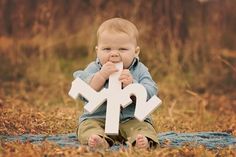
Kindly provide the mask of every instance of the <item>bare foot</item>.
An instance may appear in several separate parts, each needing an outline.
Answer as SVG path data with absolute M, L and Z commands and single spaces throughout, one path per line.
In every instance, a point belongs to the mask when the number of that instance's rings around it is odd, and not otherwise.
M 149 144 L 148 139 L 144 136 L 140 134 L 138 134 L 136 138 L 136 146 L 135 144 L 136 147 L 141 149 L 145 149 L 149 148 Z
M 109 145 L 106 140 L 99 136 L 99 135 L 93 134 L 95 135 L 91 135 L 89 138 L 88 143 L 89 147 L 94 148 L 108 148 L 109 146 Z

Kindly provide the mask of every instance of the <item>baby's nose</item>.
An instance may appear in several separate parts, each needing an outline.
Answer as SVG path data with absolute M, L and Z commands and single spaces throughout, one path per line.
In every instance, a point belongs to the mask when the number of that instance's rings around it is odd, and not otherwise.
M 119 52 L 113 51 L 110 56 L 110 59 L 109 60 L 114 63 L 120 62 L 121 60 L 121 58 Z
M 119 57 L 120 55 L 118 50 L 114 49 L 115 50 L 111 50 L 110 56 L 113 57 Z
M 119 57 L 119 53 L 113 53 L 112 52 L 111 57 Z

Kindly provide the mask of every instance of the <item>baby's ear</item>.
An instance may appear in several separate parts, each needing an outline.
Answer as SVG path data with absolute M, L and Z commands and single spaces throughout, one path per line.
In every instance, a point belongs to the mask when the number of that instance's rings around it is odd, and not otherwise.
M 95 51 L 97 54 L 98 50 L 98 46 L 95 46 Z
M 140 52 L 140 47 L 138 45 L 135 50 L 135 54 L 137 58 Z

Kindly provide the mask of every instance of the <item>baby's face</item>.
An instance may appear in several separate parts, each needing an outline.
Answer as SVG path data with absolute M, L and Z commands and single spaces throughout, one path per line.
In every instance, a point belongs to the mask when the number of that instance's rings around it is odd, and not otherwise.
M 108 61 L 115 63 L 122 62 L 125 69 L 127 69 L 131 64 L 135 56 L 136 57 L 138 55 L 139 51 L 139 47 L 136 46 L 136 42 L 135 38 L 132 37 L 125 33 L 120 32 L 120 33 L 115 32 L 117 33 L 107 31 L 103 31 L 100 35 L 98 40 L 98 44 L 96 48 L 97 54 L 97 56 L 103 66 Z

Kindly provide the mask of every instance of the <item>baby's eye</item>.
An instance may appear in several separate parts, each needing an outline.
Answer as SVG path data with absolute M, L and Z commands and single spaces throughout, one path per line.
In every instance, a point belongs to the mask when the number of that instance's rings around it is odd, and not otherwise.
M 110 48 L 104 48 L 101 50 L 106 51 L 110 51 L 112 49 Z
M 119 48 L 119 51 L 127 51 L 129 49 L 125 48 Z

